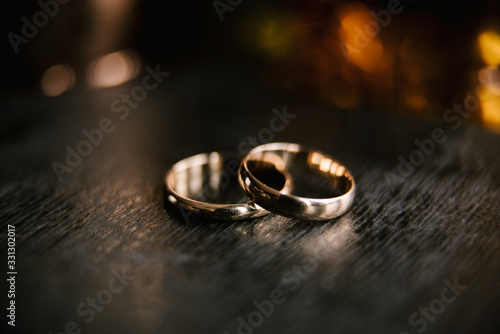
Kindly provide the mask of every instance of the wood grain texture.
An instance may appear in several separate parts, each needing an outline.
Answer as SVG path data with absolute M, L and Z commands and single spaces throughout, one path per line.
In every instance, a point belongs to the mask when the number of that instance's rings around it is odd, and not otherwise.
M 17 226 L 18 313 L 16 330 L 23 333 L 61 333 L 68 321 L 75 321 L 84 333 L 237 333 L 238 317 L 247 320 L 258 309 L 252 302 L 268 299 L 277 286 L 286 300 L 251 331 L 260 333 L 417 333 L 424 324 L 409 324 L 410 315 L 440 298 L 448 280 L 468 287 L 427 324 L 424 333 L 498 333 L 500 301 L 500 173 L 500 138 L 473 125 L 464 125 L 455 131 L 447 124 L 434 124 L 363 110 L 346 112 L 263 89 L 257 76 L 207 65 L 188 69 L 178 69 L 122 121 L 110 108 L 112 101 L 141 82 L 93 93 L 79 92 L 53 99 L 21 95 L 2 99 L 0 219 L 2 223 L 2 254 L 6 253 L 6 224 Z M 273 108 L 282 109 L 286 104 L 288 112 L 297 115 L 273 140 L 297 142 L 325 151 L 349 166 L 357 182 L 357 194 L 352 209 L 343 217 L 322 223 L 298 221 L 274 215 L 242 222 L 219 222 L 196 218 L 185 221 L 170 207 L 165 208 L 163 174 L 175 161 L 193 154 L 216 150 L 236 150 L 241 141 L 269 126 Z M 67 144 L 74 148 L 83 137 L 81 130 L 96 128 L 103 117 L 111 118 L 116 128 L 60 183 L 50 166 L 53 161 L 64 162 Z M 397 171 L 399 154 L 406 158 L 417 148 L 413 140 L 428 138 L 436 127 L 445 129 L 448 139 L 405 179 L 388 181 L 384 174 Z M 107 288 L 117 270 L 135 277 L 88 323 L 89 315 L 81 316 L 75 309 Z

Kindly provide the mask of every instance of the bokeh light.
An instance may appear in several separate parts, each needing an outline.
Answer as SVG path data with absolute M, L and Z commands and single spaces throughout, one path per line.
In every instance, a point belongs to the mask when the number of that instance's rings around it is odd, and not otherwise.
M 41 88 L 43 93 L 47 96 L 53 97 L 60 95 L 69 90 L 73 87 L 76 78 L 74 70 L 68 65 L 60 64 L 51 67 L 45 71 L 41 80 Z
M 488 128 L 496 132 L 500 133 L 500 71 L 498 67 L 488 66 L 478 71 L 478 78 L 481 85 L 479 92 L 481 107 L 481 114 L 484 125 Z
M 287 56 L 291 45 L 291 41 L 293 37 L 289 20 L 283 15 L 263 20 L 258 30 L 258 38 L 260 46 L 268 55 L 275 57 L 280 57 Z
M 387 63 L 384 57 L 384 50 L 379 34 L 382 28 L 373 18 L 367 8 L 361 5 L 354 5 L 341 8 L 338 12 L 338 16 L 340 21 L 340 25 L 338 33 L 344 47 L 343 52 L 348 54 L 350 61 L 361 69 L 367 72 L 377 72 L 385 70 Z
M 140 62 L 135 53 L 129 50 L 123 50 L 117 52 L 111 53 L 101 57 L 94 61 L 90 66 L 87 73 L 89 85 L 95 88 L 103 88 L 116 86 L 129 81 L 139 74 Z
M 500 65 L 500 35 L 494 31 L 489 30 L 481 33 L 478 37 L 478 42 L 481 56 L 486 65 L 495 66 Z

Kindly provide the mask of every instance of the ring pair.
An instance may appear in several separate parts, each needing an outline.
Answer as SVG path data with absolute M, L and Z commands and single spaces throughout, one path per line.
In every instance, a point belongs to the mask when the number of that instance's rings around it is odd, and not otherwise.
M 273 212 L 288 217 L 316 221 L 327 220 L 341 215 L 347 211 L 353 202 L 355 191 L 354 179 L 346 168 L 328 155 L 294 143 L 269 143 L 254 148 L 243 158 L 236 154 L 215 152 L 199 154 L 182 160 L 173 165 L 165 177 L 166 187 L 169 194 L 168 200 L 182 208 L 218 219 L 235 220 L 259 217 Z M 244 200 L 239 199 L 242 189 L 246 196 Z

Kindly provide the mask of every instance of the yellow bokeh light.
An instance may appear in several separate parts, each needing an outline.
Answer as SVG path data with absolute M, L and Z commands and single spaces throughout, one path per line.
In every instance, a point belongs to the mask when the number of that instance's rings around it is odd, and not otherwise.
M 480 93 L 481 99 L 481 106 L 482 118 L 485 126 L 494 131 L 500 133 L 500 94 L 496 94 L 487 88 L 482 86 Z
M 493 31 L 486 31 L 481 33 L 478 37 L 479 50 L 482 58 L 485 64 L 492 66 L 496 66 L 500 65 L 500 35 Z
M 291 26 L 288 19 L 284 17 L 263 20 L 258 31 L 258 41 L 262 49 L 268 54 L 274 57 L 279 57 L 286 56 L 290 48 L 292 36 Z

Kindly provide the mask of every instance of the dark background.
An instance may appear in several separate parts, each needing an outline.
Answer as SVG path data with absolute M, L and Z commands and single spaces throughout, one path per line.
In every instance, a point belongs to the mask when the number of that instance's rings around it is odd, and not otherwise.
M 500 286 L 499 200 L 500 196 L 498 116 L 500 109 L 497 100 L 479 107 L 457 130 L 443 120 L 443 112 L 472 93 L 477 84 L 477 72 L 486 66 L 477 45 L 478 35 L 485 30 L 498 32 L 499 5 L 493 1 L 456 3 L 402 2 L 405 8 L 377 38 L 385 50 L 378 62 L 371 45 L 362 52 L 359 62 L 348 63 L 336 46 L 342 41 L 336 32 L 352 2 L 332 1 L 244 1 L 220 21 L 211 1 L 183 2 L 113 1 L 98 15 L 94 2 L 74 0 L 60 7 L 60 12 L 15 55 L 7 38 L 3 38 L 0 113 L 0 212 L 2 251 L 7 265 L 7 223 L 16 227 L 16 329 L 2 325 L 14 333 L 62 333 L 68 321 L 75 321 L 83 333 L 237 333 L 238 320 L 257 310 L 253 302 L 268 299 L 275 286 L 281 287 L 286 299 L 253 333 L 402 333 L 497 333 Z M 249 221 L 221 222 L 193 217 L 185 221 L 171 206 L 165 206 L 164 174 L 173 163 L 193 154 L 218 150 L 237 150 L 238 144 L 269 126 L 273 108 L 284 109 L 297 116 L 273 140 L 295 142 L 320 149 L 339 159 L 353 172 L 358 188 L 352 209 L 342 217 L 318 224 L 271 215 Z M 133 56 L 129 63 L 136 75 L 106 88 L 93 87 L 86 74 L 95 59 L 119 50 Z M 96 129 L 103 118 L 109 118 L 116 128 L 60 182 L 52 167 L 54 161 L 65 163 L 68 145 L 74 149 L 83 138 L 82 130 Z M 146 65 L 171 73 L 124 121 L 111 108 L 113 101 L 142 83 Z M 134 277 L 89 324 L 75 311 L 78 305 L 106 289 L 116 269 Z M 398 177 L 399 157 L 406 159 L 418 148 L 414 141 L 429 138 L 435 128 L 443 128 L 448 138 L 406 177 Z M 59 96 L 48 96 L 41 80 L 49 67 L 67 63 L 74 75 L 75 83 Z M 410 315 L 441 299 L 442 290 L 455 281 L 467 288 L 431 320 L 409 323 Z M 2 33 L 20 32 L 23 16 L 30 18 L 39 8 L 36 2 L 9 3 L 2 13 Z M 316 265 L 306 274 L 295 276 L 296 287 L 282 279 L 312 261 Z M 110 24 L 99 15 L 116 12 L 128 3 L 128 13 Z M 364 1 L 356 5 L 364 10 L 384 10 L 386 2 Z M 2 282 L 2 307 L 7 307 L 7 285 Z

